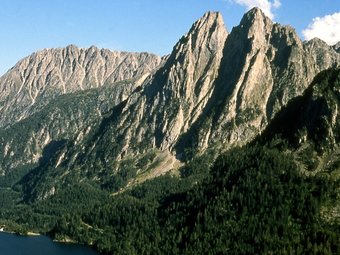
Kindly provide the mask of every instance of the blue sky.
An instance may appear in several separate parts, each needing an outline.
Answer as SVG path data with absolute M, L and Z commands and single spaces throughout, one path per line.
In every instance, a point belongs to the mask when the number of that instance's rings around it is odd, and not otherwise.
M 3 74 L 19 60 L 35 51 L 45 48 L 63 47 L 72 44 L 82 47 L 87 47 L 93 45 L 103 48 L 128 51 L 147 51 L 162 55 L 170 53 L 174 45 L 182 35 L 186 33 L 194 21 L 201 17 L 207 11 L 221 11 L 228 31 L 239 23 L 245 11 L 255 5 L 264 8 L 267 14 L 277 22 L 293 26 L 301 36 L 312 37 L 319 34 L 327 38 L 327 33 L 340 39 L 340 0 L 0 0 L 0 75 Z

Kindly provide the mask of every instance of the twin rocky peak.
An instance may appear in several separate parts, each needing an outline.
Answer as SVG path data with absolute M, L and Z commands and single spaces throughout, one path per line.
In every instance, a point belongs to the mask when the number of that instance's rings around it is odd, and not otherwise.
M 239 25 L 228 34 L 220 13 L 209 12 L 195 22 L 187 34 L 175 45 L 171 54 L 162 58 L 148 53 L 137 53 L 115 52 L 94 47 L 83 49 L 72 46 L 62 49 L 48 49 L 34 54 L 24 59 L 0 78 L 0 119 L 1 133 L 0 170 L 2 174 L 25 165 L 42 163 L 46 157 L 52 157 L 46 161 L 50 166 L 81 169 L 85 160 L 88 167 L 100 166 L 111 170 L 116 162 L 127 157 L 139 157 L 154 149 L 164 156 L 163 170 L 153 175 L 160 174 L 175 167 L 177 160 L 182 158 L 187 148 L 202 151 L 213 146 L 228 147 L 248 142 L 262 131 L 279 110 L 291 99 L 303 93 L 319 71 L 340 65 L 339 46 L 332 47 L 317 38 L 303 43 L 293 28 L 274 23 L 258 8 L 254 8 L 244 15 Z M 51 144 L 63 144 L 55 149 Z

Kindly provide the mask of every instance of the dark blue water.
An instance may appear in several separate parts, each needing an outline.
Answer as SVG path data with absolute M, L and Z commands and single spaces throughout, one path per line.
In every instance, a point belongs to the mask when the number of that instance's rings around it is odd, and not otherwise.
M 69 244 L 55 243 L 50 239 L 44 236 L 24 237 L 6 233 L 0 233 L 0 254 L 3 255 L 98 255 L 100 254 L 91 249 L 85 246 L 73 244 Z

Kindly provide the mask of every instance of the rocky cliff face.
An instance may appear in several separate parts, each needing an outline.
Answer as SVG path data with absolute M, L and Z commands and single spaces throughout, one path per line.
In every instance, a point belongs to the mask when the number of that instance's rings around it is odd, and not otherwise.
M 316 74 L 320 71 L 339 64 L 340 56 L 329 46 L 319 40 L 303 44 L 292 27 L 275 24 L 264 15 L 260 9 L 255 8 L 247 13 L 243 18 L 239 26 L 234 28 L 227 39 L 221 64 L 221 71 L 216 83 L 214 100 L 211 113 L 209 113 L 195 133 L 198 138 L 194 143 L 200 148 L 207 148 L 209 144 L 221 141 L 226 141 L 230 144 L 242 144 L 247 142 L 262 131 L 278 110 L 292 98 L 301 94 Z M 207 127 L 205 131 L 203 127 Z
M 175 47 L 167 62 L 145 86 L 139 94 L 133 94 L 116 116 L 115 123 L 106 128 L 102 137 L 89 147 L 96 147 L 108 140 L 115 141 L 120 140 L 117 156 L 118 160 L 126 155 L 135 155 L 146 151 L 151 148 L 170 151 L 178 157 L 182 155 L 185 147 L 201 151 L 222 141 L 227 147 L 248 142 L 263 130 L 278 110 L 291 99 L 301 94 L 310 83 L 315 75 L 322 70 L 339 65 L 340 55 L 331 47 L 320 40 L 315 40 L 303 44 L 293 28 L 276 24 L 264 15 L 260 9 L 255 8 L 246 14 L 239 25 L 227 36 L 221 16 L 216 13 L 208 13 L 195 23 L 189 32 Z M 104 157 L 106 162 L 109 157 Z
M 35 53 L 21 61 L 0 78 L 0 127 L 6 127 L 28 117 L 34 113 L 39 111 L 53 99 L 61 95 L 111 84 L 120 81 L 147 74 L 154 70 L 161 62 L 161 58 L 157 56 L 147 53 L 139 53 L 113 52 L 109 50 L 93 47 L 86 49 L 77 48 L 76 46 L 71 45 L 65 48 L 53 49 L 46 49 Z
M 167 155 L 161 159 L 166 163 L 157 168 L 153 168 L 148 176 L 156 176 L 175 167 L 176 160 L 182 158 L 188 150 L 197 152 L 222 144 L 224 148 L 248 142 L 263 130 L 281 108 L 285 106 L 291 99 L 302 94 L 317 73 L 330 67 L 338 66 L 340 62 L 340 54 L 332 47 L 317 39 L 304 43 L 299 38 L 292 27 L 275 24 L 256 8 L 246 13 L 239 25 L 228 34 L 220 13 L 209 12 L 196 22 L 189 31 L 175 46 L 172 53 L 165 60 L 164 65 L 156 68 L 163 60 L 149 56 L 151 64 L 143 58 L 135 65 L 132 73 L 126 67 L 126 76 L 119 76 L 118 80 L 136 77 L 121 89 L 112 91 L 111 98 L 123 94 L 108 104 L 106 114 L 92 115 L 98 110 L 97 97 L 92 97 L 94 106 L 89 114 L 80 117 L 82 125 L 75 120 L 81 115 L 81 110 L 67 118 L 81 128 L 71 132 L 74 136 L 64 135 L 67 141 L 57 148 L 52 155 L 36 169 L 39 173 L 33 183 L 37 187 L 45 177 L 52 175 L 55 181 L 43 189 L 42 198 L 72 174 L 73 178 L 81 180 L 86 177 L 101 183 L 104 176 L 112 178 L 122 170 L 119 162 L 129 159 L 131 164 L 153 151 Z M 112 75 L 100 75 L 96 72 L 85 73 L 82 80 L 86 82 L 78 86 L 80 90 L 87 84 L 100 84 L 113 83 Z M 3 155 L 11 155 L 8 143 L 10 135 L 2 135 Z M 43 147 L 64 136 L 53 136 L 48 143 L 40 142 L 39 156 L 44 158 Z M 35 131 L 38 135 L 36 140 L 45 141 L 46 137 Z M 74 73 L 71 69 L 67 76 L 71 82 Z M 94 88 L 95 93 L 110 95 Z M 157 69 L 149 76 L 143 74 L 150 72 L 153 68 Z M 32 93 L 29 89 L 25 95 L 28 99 Z M 51 121 L 47 121 L 45 127 L 53 126 Z M 39 100 L 31 98 L 30 102 L 35 104 Z M 46 110 L 45 117 L 54 112 Z M 138 169 L 137 173 L 145 174 L 143 169 Z M 85 105 L 86 100 L 80 100 L 80 104 Z M 35 79 L 39 80 L 39 75 L 34 75 Z M 65 101 L 65 105 L 69 105 L 71 101 Z M 58 86 L 63 92 L 63 85 Z M 57 173 L 51 170 L 58 169 Z M 29 159 L 28 153 L 25 160 Z
M 124 135 L 124 147 L 122 153 L 129 153 L 133 139 L 135 143 L 141 143 L 147 137 L 148 143 L 146 149 L 151 147 L 156 147 L 162 150 L 171 150 L 181 134 L 185 133 L 188 129 L 198 118 L 202 113 L 212 95 L 214 87 L 215 81 L 218 75 L 227 33 L 222 17 L 219 13 L 209 12 L 194 24 L 188 33 L 177 43 L 163 68 L 158 71 L 150 82 L 146 84 L 144 89 L 137 98 L 135 95 L 128 99 L 120 117 L 118 121 L 118 125 L 113 127 L 119 134 Z

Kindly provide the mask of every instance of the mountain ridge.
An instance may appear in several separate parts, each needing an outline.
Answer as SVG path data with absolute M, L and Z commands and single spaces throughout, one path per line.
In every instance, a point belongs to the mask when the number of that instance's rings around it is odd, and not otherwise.
M 46 49 L 36 52 L 20 61 L 4 75 L 0 79 L 0 89 L 2 93 L 0 100 L 0 115 L 1 117 L 0 126 L 6 126 L 25 118 L 38 111 L 42 108 L 52 99 L 60 95 L 74 92 L 85 89 L 94 88 L 139 76 L 142 76 L 153 71 L 156 67 L 162 63 L 162 58 L 149 53 L 132 53 L 113 51 L 106 49 L 99 49 L 94 46 L 87 48 L 79 48 L 74 45 L 70 45 L 65 48 Z
M 76 169 L 80 179 L 87 175 L 99 182 L 108 182 L 123 170 L 121 163 L 128 159 L 139 160 L 153 151 L 168 155 L 162 160 L 171 164 L 156 174 L 162 174 L 177 167 L 179 160 L 187 159 L 189 149 L 195 153 L 203 152 L 208 148 L 220 146 L 224 149 L 247 143 L 261 133 L 276 113 L 291 99 L 302 94 L 316 74 L 320 71 L 338 65 L 340 61 L 340 55 L 331 47 L 318 40 L 303 43 L 293 28 L 273 23 L 259 8 L 254 8 L 245 14 L 238 26 L 228 33 L 221 15 L 216 12 L 209 12 L 193 24 L 186 35 L 181 38 L 170 55 L 153 63 L 154 70 L 145 73 L 139 81 L 138 75 L 130 81 L 124 80 L 120 91 L 126 95 L 115 101 L 105 115 L 98 115 L 88 131 L 83 128 L 91 122 L 83 122 L 71 137 L 64 135 L 54 136 L 49 142 L 68 139 L 67 145 L 61 147 L 55 152 L 48 165 L 39 166 L 43 169 L 61 168 L 59 177 L 63 178 L 64 174 Z M 13 139 L 8 141 L 5 133 L 2 140 L 4 157 L 10 162 Z M 36 162 L 47 144 L 37 141 L 39 154 L 35 153 Z M 105 173 L 110 180 L 103 181 L 97 178 L 99 173 Z M 72 45 L 65 53 L 76 54 Z M 31 151 L 29 147 L 19 149 L 21 155 L 25 151 Z M 87 50 L 99 53 L 94 47 Z M 26 153 L 25 157 L 29 160 L 31 153 Z M 3 173 L 9 170 L 4 165 Z M 53 186 L 44 191 L 49 193 Z M 151 169 L 149 176 L 155 176 Z M 90 175 L 87 169 L 93 169 Z

